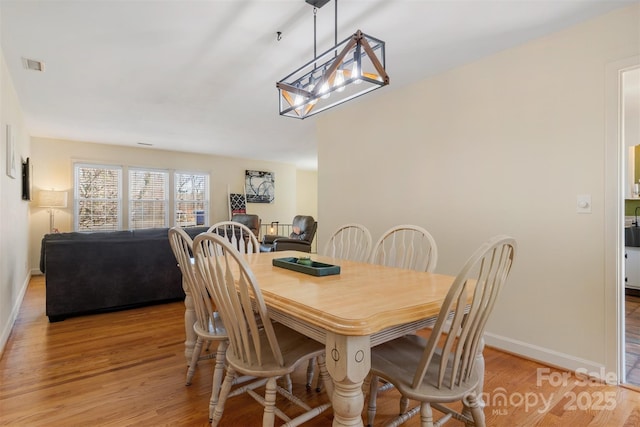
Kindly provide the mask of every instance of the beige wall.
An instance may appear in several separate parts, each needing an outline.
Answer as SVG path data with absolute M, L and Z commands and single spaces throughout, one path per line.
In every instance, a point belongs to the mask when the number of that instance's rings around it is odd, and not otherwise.
M 296 197 L 297 201 L 297 205 L 296 210 L 297 214 L 306 215 L 310 215 L 317 219 L 318 214 L 317 209 L 317 171 L 305 170 L 297 170 L 297 193 Z
M 317 186 L 309 186 L 308 182 L 315 172 L 306 173 L 297 171 L 294 165 L 270 162 L 139 148 L 38 138 L 32 138 L 32 159 L 34 170 L 34 193 L 41 189 L 65 190 L 69 192 L 69 208 L 57 211 L 55 218 L 56 227 L 62 232 L 73 230 L 72 210 L 73 202 L 73 162 L 82 161 L 186 171 L 206 172 L 210 174 L 210 186 L 211 216 L 206 224 L 228 219 L 227 188 L 232 192 L 240 193 L 243 191 L 245 169 L 273 171 L 275 175 L 275 201 L 270 204 L 249 203 L 247 208 L 248 212 L 259 215 L 264 223 L 275 221 L 288 224 L 299 209 L 316 211 Z M 48 232 L 49 216 L 47 209 L 39 208 L 33 202 L 32 209 L 31 245 L 33 249 L 30 264 L 34 271 L 38 269 L 40 241 L 43 235 Z M 305 198 L 298 199 L 298 179 L 302 179 L 307 190 Z
M 606 317 L 616 316 L 605 304 L 605 148 L 606 70 L 609 63 L 640 54 L 639 28 L 640 18 L 638 3 L 588 22 L 449 71 L 407 87 L 390 90 L 384 89 L 321 115 L 318 123 L 319 171 L 318 175 L 320 239 L 341 223 L 357 221 L 369 227 L 375 240 L 388 226 L 412 222 L 430 230 L 438 243 L 439 255 L 437 272 L 455 274 L 475 248 L 492 235 L 506 233 L 518 239 L 519 251 L 513 273 L 488 326 L 488 343 L 568 368 L 617 367 L 606 355 L 611 342 L 605 329 Z M 576 197 L 583 194 L 592 195 L 592 214 L 576 214 Z
M 0 146 L 0 198 L 1 202 L 0 219 L 0 353 L 3 349 L 16 316 L 29 279 L 29 241 L 27 237 L 29 233 L 29 203 L 21 200 L 21 176 L 20 161 L 30 156 L 30 147 L 28 135 L 24 124 L 22 111 L 5 62 L 4 53 L 0 50 L 0 132 L 2 144 Z M 7 152 L 6 147 L 6 124 L 11 124 L 15 145 L 15 157 L 17 164 L 15 179 L 9 177 L 6 173 Z

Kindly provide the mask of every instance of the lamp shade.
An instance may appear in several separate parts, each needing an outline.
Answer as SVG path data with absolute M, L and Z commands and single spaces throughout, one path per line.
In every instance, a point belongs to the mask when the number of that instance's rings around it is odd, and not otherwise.
M 38 206 L 48 208 L 67 208 L 67 191 L 41 190 L 39 193 L 39 201 Z

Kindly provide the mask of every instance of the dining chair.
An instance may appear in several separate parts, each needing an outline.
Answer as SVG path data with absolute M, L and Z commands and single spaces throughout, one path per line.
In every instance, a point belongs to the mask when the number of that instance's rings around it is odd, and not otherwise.
M 325 245 L 323 254 L 330 257 L 348 260 L 366 262 L 369 258 L 372 241 L 371 233 L 365 226 L 357 223 L 349 223 L 340 226 L 334 231 Z M 307 389 L 311 389 L 311 385 L 314 375 L 314 363 L 310 362 L 307 371 Z M 317 378 L 316 391 L 321 391 L 321 383 L 320 378 Z
M 249 227 L 242 223 L 234 221 L 221 221 L 209 227 L 208 232 L 212 232 L 228 238 L 231 243 L 242 253 L 258 253 L 260 250 L 260 245 L 254 232 Z
M 238 249 L 242 253 L 260 253 L 260 245 L 255 234 L 251 228 L 242 223 L 231 221 L 222 221 L 210 226 L 207 232 L 211 232 L 228 238 L 232 245 Z M 312 377 L 314 373 L 314 367 L 316 363 L 315 358 L 309 361 L 308 371 L 310 371 Z M 292 389 L 291 377 L 288 375 L 283 378 L 288 390 Z M 311 380 L 308 380 L 307 387 L 309 389 Z
M 374 245 L 369 262 L 375 264 L 396 267 L 420 271 L 433 272 L 437 262 L 437 246 L 435 241 L 431 234 L 425 229 L 419 226 L 413 225 L 399 225 L 391 228 L 384 232 Z
M 368 261 L 370 254 L 372 242 L 372 238 L 370 232 L 365 226 L 355 223 L 343 224 L 335 230 L 327 242 L 324 248 L 324 255 L 337 258 L 355 261 Z
M 216 358 L 216 364 L 214 370 L 212 390 L 209 411 L 209 419 L 211 419 L 221 385 L 224 369 L 225 354 L 227 346 L 228 337 L 222 321 L 209 295 L 199 281 L 192 263 L 192 248 L 193 242 L 190 236 L 180 227 L 173 227 L 168 231 L 170 244 L 186 284 L 192 297 L 196 318 L 193 328 L 197 338 L 187 373 L 186 384 L 190 386 L 199 360 Z M 218 342 L 216 353 L 212 353 L 202 356 L 202 349 L 205 342 Z
M 315 357 L 318 361 L 325 388 L 331 391 L 333 387 L 326 368 L 323 345 L 279 323 L 272 321 L 255 277 L 245 259 L 227 239 L 214 233 L 202 233 L 194 239 L 194 254 L 196 269 L 201 281 L 206 284 L 208 291 L 213 295 L 229 337 L 229 344 L 226 355 L 227 371 L 213 415 L 212 426 L 218 426 L 232 385 L 239 373 L 265 379 L 266 384 L 264 398 L 251 389 L 246 392 L 264 407 L 263 426 L 274 426 L 275 415 L 291 426 L 297 426 L 320 414 L 331 406 L 329 402 L 313 408 L 287 390 L 277 385 L 277 378 L 291 374 L 299 364 Z M 284 396 L 291 402 L 301 407 L 305 412 L 292 419 L 275 406 L 276 394 Z
M 377 241 L 373 247 L 369 261 L 370 263 L 419 271 L 434 272 L 437 261 L 437 246 L 435 240 L 427 230 L 420 226 L 407 224 L 394 226 L 385 231 Z M 406 412 L 408 405 L 408 400 L 403 396 L 400 401 L 400 413 Z M 384 385 L 376 391 L 380 392 L 394 388 L 391 383 L 383 381 Z M 370 378 L 368 378 L 364 385 L 366 387 Z
M 485 423 L 480 394 L 484 377 L 484 363 L 476 358 L 483 347 L 484 328 L 512 266 L 516 252 L 516 241 L 509 236 L 497 236 L 490 239 L 473 253 L 453 282 L 441 307 L 431 334 L 428 339 L 412 334 L 398 338 L 372 348 L 371 353 L 371 367 L 372 379 L 370 383 L 368 415 L 368 424 L 373 425 L 376 409 L 378 378 L 382 378 L 394 385 L 401 394 L 407 398 L 419 401 L 420 405 L 402 413 L 387 425 L 398 426 L 420 412 L 422 427 L 439 426 L 452 417 L 469 425 L 484 427 Z M 460 414 L 443 404 L 462 401 L 463 409 Z M 434 424 L 432 407 L 446 414 Z

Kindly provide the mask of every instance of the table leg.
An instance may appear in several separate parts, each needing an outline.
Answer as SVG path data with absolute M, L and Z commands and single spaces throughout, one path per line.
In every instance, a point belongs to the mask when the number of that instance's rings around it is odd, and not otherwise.
M 185 302 L 184 300 L 185 308 L 185 332 L 186 336 L 185 345 L 185 357 L 188 365 L 190 364 L 194 347 L 197 339 L 196 335 L 193 329 L 193 326 L 196 321 L 196 316 L 194 306 L 193 298 L 184 279 L 183 280 L 183 289 L 185 293 Z
M 364 396 L 362 390 L 362 385 L 370 369 L 370 336 L 344 336 L 328 332 L 326 338 L 326 362 L 329 373 L 334 383 L 334 390 L 331 398 L 334 412 L 333 426 L 363 426 L 362 413 L 364 405 Z

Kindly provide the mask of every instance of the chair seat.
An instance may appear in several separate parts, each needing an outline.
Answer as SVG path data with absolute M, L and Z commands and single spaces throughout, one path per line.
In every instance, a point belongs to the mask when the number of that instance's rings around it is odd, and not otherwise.
M 261 348 L 264 349 L 260 365 L 257 361 L 257 355 L 253 351 L 251 355 L 253 363 L 247 363 L 236 358 L 231 350 L 227 352 L 227 363 L 246 375 L 257 376 L 264 376 L 266 372 L 270 376 L 280 376 L 292 373 L 300 362 L 307 361 L 309 356 L 316 357 L 324 353 L 325 349 L 324 345 L 305 336 L 289 328 L 278 323 L 272 323 L 274 331 L 284 358 L 284 363 L 281 365 L 276 361 L 270 349 L 266 334 L 260 334 Z
M 467 381 L 449 388 L 451 380 L 451 362 L 446 368 L 443 384 L 439 389 L 437 385 L 441 355 L 439 351 L 435 352 L 423 381 L 420 386 L 414 389 L 411 383 L 427 343 L 425 339 L 416 335 L 408 335 L 377 346 L 372 350 L 371 363 L 371 372 L 388 380 L 393 379 L 392 383 L 402 395 L 410 399 L 424 400 L 427 395 L 430 402 L 444 403 L 461 399 L 468 393 L 470 388 L 475 388 L 479 381 L 479 375 L 475 368 Z
M 199 322 L 195 322 L 193 326 L 194 332 L 199 336 L 206 340 L 217 341 L 222 341 L 228 339 L 227 332 L 220 317 L 217 311 L 213 313 L 213 318 L 209 318 L 207 323 L 207 327 L 206 329 L 201 326 Z

